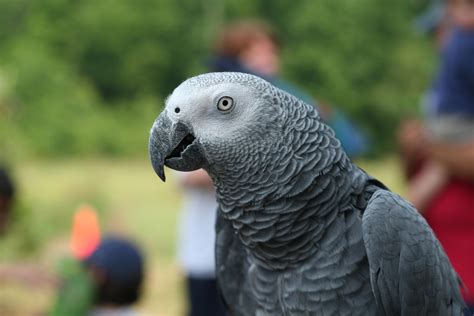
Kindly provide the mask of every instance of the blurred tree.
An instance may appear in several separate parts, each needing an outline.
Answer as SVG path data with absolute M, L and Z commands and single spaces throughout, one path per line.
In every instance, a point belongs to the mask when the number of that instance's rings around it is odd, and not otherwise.
M 423 89 L 430 69 L 419 66 L 419 50 L 423 49 L 419 44 L 412 31 L 412 24 L 414 13 L 414 5 L 409 2 L 395 2 L 387 0 L 364 0 L 358 1 L 344 0 L 342 1 L 304 1 L 299 3 L 288 20 L 293 21 L 285 27 L 289 30 L 288 45 L 286 52 L 286 71 L 288 76 L 319 98 L 340 107 L 357 120 L 373 138 L 379 149 L 389 149 L 392 145 L 392 134 L 399 119 L 418 104 L 420 93 Z M 404 58 L 405 53 L 410 54 L 410 59 Z
M 432 71 L 434 56 L 428 45 L 413 34 L 411 21 L 428 0 L 411 2 L 382 0 L 301 1 L 293 2 L 282 0 L 204 0 L 198 1 L 174 0 L 40 0 L 0 0 L 0 74 L 6 90 L 1 110 L 9 115 L 0 118 L 0 131 L 15 135 L 16 145 L 34 154 L 46 155 L 91 154 L 140 154 L 145 152 L 148 129 L 164 98 L 184 78 L 206 70 L 205 63 L 212 40 L 220 26 L 233 19 L 252 17 L 262 18 L 275 25 L 283 41 L 283 71 L 285 76 L 319 99 L 334 103 L 364 126 L 380 151 L 391 147 L 391 135 L 401 115 L 413 112 Z M 4 152 L 14 151 L 10 142 L 0 142 Z

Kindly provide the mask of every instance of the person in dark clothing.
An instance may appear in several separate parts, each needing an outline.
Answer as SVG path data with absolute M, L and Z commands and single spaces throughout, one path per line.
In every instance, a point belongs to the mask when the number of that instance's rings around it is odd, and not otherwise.
M 217 284 L 216 279 L 201 279 L 191 278 L 187 283 L 187 290 L 189 294 L 189 300 L 191 307 L 189 314 L 191 316 L 201 316 L 207 315 L 211 316 L 216 315 L 225 315 L 224 309 L 217 289 Z
M 0 166 L 0 236 L 6 232 L 11 215 L 11 211 L 15 195 L 15 187 L 13 181 L 8 173 L 6 168 Z

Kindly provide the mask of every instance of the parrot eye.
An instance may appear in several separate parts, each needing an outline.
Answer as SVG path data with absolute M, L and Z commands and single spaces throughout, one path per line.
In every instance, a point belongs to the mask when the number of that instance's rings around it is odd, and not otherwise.
M 224 111 L 222 112 L 229 111 L 233 106 L 234 102 L 232 98 L 230 97 L 225 96 L 221 98 L 220 98 L 217 104 L 217 107 L 219 111 Z

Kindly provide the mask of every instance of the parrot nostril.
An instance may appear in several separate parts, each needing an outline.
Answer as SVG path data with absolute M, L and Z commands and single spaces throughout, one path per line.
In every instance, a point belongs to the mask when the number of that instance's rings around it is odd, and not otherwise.
M 178 107 L 176 107 L 174 111 L 176 112 L 174 113 L 180 113 L 180 108 Z

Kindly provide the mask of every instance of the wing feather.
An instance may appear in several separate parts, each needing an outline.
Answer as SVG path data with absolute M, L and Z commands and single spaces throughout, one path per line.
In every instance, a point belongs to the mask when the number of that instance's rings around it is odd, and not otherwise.
M 371 197 L 362 218 L 363 237 L 369 262 L 371 283 L 378 307 L 382 311 L 387 315 L 463 315 L 464 303 L 460 295 L 459 280 L 440 244 L 428 224 L 413 206 L 394 193 L 384 190 L 378 190 Z

